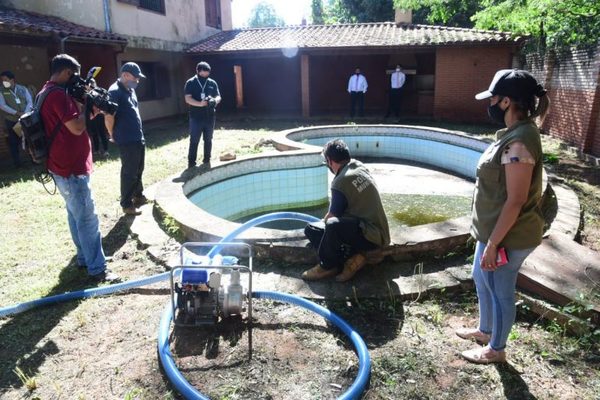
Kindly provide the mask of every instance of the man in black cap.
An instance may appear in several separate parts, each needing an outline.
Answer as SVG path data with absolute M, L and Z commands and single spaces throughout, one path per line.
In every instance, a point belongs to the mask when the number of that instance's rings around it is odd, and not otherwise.
M 190 107 L 189 115 L 190 131 L 190 144 L 188 154 L 188 168 L 192 168 L 196 166 L 197 150 L 200 139 L 203 135 L 204 144 L 203 163 L 203 167 L 209 167 L 212 147 L 212 138 L 215 124 L 216 114 L 216 107 L 220 103 L 221 98 L 217 82 L 209 77 L 211 69 L 207 62 L 202 61 L 198 63 L 196 68 L 197 74 L 186 81 L 184 88 L 185 100 Z
M 139 66 L 133 62 L 126 62 L 121 69 L 121 75 L 113 85 L 108 90 L 111 101 L 118 103 L 118 111 L 113 115 L 105 114 L 105 123 L 110 137 L 118 146 L 122 165 L 121 169 L 120 184 L 121 195 L 120 204 L 125 214 L 130 215 L 137 215 L 141 214 L 138 207 L 146 203 L 147 199 L 143 194 L 142 174 L 144 169 L 145 149 L 145 142 L 139 110 L 137 97 L 135 91 L 141 78 L 145 78 Z

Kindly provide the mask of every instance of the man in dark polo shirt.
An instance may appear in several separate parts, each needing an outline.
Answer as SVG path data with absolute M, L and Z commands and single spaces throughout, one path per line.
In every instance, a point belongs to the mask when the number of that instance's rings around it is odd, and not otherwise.
M 105 114 L 105 123 L 110 137 L 118 146 L 120 154 L 121 164 L 120 187 L 121 195 L 120 204 L 124 213 L 128 215 L 140 215 L 139 207 L 148 201 L 143 194 L 142 176 L 145 163 L 145 142 L 135 89 L 138 85 L 141 78 L 145 78 L 140 68 L 136 63 L 129 62 L 122 65 L 120 78 L 108 89 L 111 101 L 118 103 L 118 109 L 115 115 Z
M 304 231 L 312 246 L 318 250 L 319 264 L 301 274 L 304 280 L 318 280 L 335 276 L 338 282 L 344 282 L 352 278 L 366 263 L 364 252 L 390 244 L 390 234 L 387 220 L 378 190 L 368 170 L 361 162 L 351 158 L 348 146 L 340 139 L 330 141 L 324 146 L 323 155 L 329 169 L 335 176 L 331 185 L 331 201 L 328 213 L 322 221 L 308 224 Z
M 61 194 L 65 200 L 71 236 L 77 250 L 77 261 L 80 267 L 87 267 L 88 274 L 96 281 L 116 281 L 120 277 L 106 269 L 106 260 L 103 249 L 98 217 L 91 194 L 90 177 L 92 170 L 92 156 L 90 139 L 85 129 L 85 114 L 81 112 L 81 107 L 65 90 L 64 86 L 72 75 L 80 72 L 80 64 L 72 57 L 66 54 L 59 54 L 51 61 L 51 76 L 40 92 L 49 92 L 40 111 L 47 137 L 54 135 L 50 147 L 47 163 L 48 170 L 52 175 Z
M 197 151 L 200 139 L 203 135 L 204 145 L 204 150 L 202 163 L 204 167 L 209 167 L 211 158 L 212 142 L 216 116 L 216 108 L 221 100 L 218 84 L 213 79 L 209 78 L 211 68 L 209 64 L 203 61 L 198 63 L 196 68 L 197 74 L 189 79 L 184 86 L 185 101 L 190 107 L 189 115 L 190 133 L 190 144 L 188 154 L 188 168 L 196 167 Z

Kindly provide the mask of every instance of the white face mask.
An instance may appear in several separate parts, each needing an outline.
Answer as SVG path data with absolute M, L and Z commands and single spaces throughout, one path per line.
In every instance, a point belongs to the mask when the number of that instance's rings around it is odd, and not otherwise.
M 396 71 L 399 72 L 402 70 L 399 68 L 397 68 Z
M 4 81 L 2 82 L 4 87 L 6 88 L 10 88 L 11 87 L 11 83 L 8 81 Z

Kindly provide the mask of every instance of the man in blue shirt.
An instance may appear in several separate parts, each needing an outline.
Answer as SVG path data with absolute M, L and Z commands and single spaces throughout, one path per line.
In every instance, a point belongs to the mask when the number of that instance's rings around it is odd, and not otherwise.
M 148 202 L 143 193 L 142 175 L 144 170 L 145 148 L 145 142 L 135 89 L 138 85 L 141 78 L 145 78 L 140 68 L 136 63 L 129 62 L 122 65 L 120 78 L 108 89 L 111 101 L 118 103 L 118 111 L 113 115 L 105 114 L 105 123 L 110 137 L 118 146 L 120 154 L 121 164 L 120 188 L 121 192 L 120 204 L 125 214 L 130 215 L 141 215 L 138 207 Z
M 188 154 L 188 168 L 192 168 L 196 166 L 197 150 L 200 139 L 203 135 L 204 145 L 203 166 L 208 167 L 210 164 L 212 145 L 212 140 L 216 116 L 216 108 L 221 100 L 218 84 L 214 80 L 209 78 L 211 69 L 209 64 L 203 61 L 198 63 L 196 68 L 197 74 L 189 79 L 184 86 L 185 101 L 190 107 L 189 115 L 190 131 L 190 144 Z

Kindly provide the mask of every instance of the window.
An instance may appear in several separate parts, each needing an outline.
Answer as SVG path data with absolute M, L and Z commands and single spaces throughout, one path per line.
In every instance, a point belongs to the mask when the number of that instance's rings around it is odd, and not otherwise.
M 212 27 L 220 29 L 221 27 L 221 17 L 220 0 L 205 0 L 206 25 Z
M 141 62 L 135 61 L 140 67 L 147 79 L 140 79 L 140 83 L 136 91 L 137 96 L 139 101 L 157 100 L 171 97 L 170 78 L 169 70 L 165 64 L 158 62 Z
M 165 7 L 164 0 L 117 0 L 120 2 L 130 4 L 138 7 L 144 9 L 157 12 L 165 15 Z
M 165 7 L 164 0 L 139 0 L 139 7 L 145 9 L 153 11 L 160 13 L 165 14 Z

